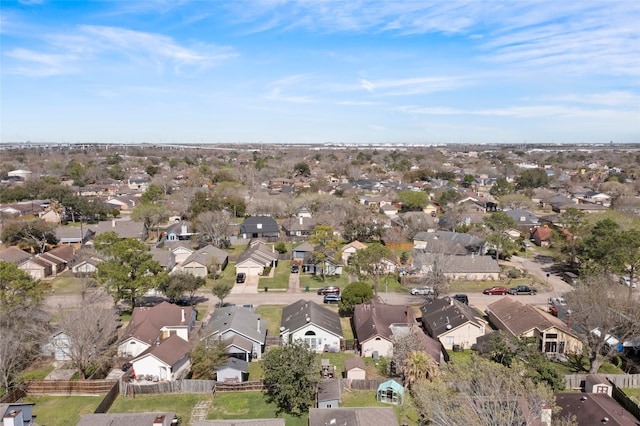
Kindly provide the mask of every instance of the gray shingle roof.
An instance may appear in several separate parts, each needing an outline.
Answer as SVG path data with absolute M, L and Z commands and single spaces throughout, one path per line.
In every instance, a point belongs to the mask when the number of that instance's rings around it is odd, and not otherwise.
M 204 265 L 208 265 L 209 261 L 214 257 L 220 266 L 228 259 L 228 254 L 224 251 L 213 245 L 208 245 L 191 254 L 183 263 L 183 265 L 187 265 L 192 262 L 196 262 Z
M 422 321 L 425 326 L 432 331 L 434 339 L 449 330 L 454 329 L 468 322 L 471 322 L 479 326 L 486 323 L 479 313 L 470 307 L 451 298 L 445 297 L 446 298 L 435 299 L 425 304 L 420 308 L 422 313 Z
M 266 338 L 267 328 L 267 321 L 261 318 L 261 316 L 250 310 L 239 306 L 230 306 L 215 309 L 207 325 L 207 329 L 212 333 L 222 334 L 230 330 L 251 340 L 264 344 Z M 258 320 L 261 324 L 258 328 Z
M 281 326 L 293 333 L 297 330 L 303 327 L 308 323 L 312 323 L 321 328 L 339 337 L 343 336 L 339 315 L 335 312 L 325 308 L 311 301 L 299 300 L 283 308 Z

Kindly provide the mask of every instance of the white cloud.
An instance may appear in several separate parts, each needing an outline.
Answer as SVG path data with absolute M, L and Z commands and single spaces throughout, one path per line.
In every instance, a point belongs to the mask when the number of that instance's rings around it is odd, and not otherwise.
M 8 72 L 15 74 L 23 75 L 27 76 L 40 77 L 78 72 L 71 64 L 72 64 L 76 58 L 75 56 L 66 54 L 46 54 L 37 52 L 27 49 L 18 48 L 5 52 L 5 56 L 18 60 L 19 65 L 14 65 L 9 67 Z

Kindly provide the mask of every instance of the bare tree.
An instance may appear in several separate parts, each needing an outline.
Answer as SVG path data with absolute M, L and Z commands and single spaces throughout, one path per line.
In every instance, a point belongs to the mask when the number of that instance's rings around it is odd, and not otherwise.
M 197 216 L 195 223 L 195 228 L 199 234 L 200 238 L 206 242 L 210 242 L 219 247 L 221 247 L 223 243 L 227 239 L 229 231 L 229 226 L 231 222 L 231 216 L 225 209 L 220 211 L 206 211 Z
M 81 309 L 61 312 L 60 320 L 58 324 L 58 329 L 67 335 L 68 339 L 63 350 L 67 353 L 82 379 L 86 378 L 91 370 L 101 367 L 109 361 L 114 351 L 116 338 L 117 318 L 114 309 L 104 308 L 90 303 Z
M 440 295 L 448 293 L 449 289 L 450 278 L 447 272 L 454 269 L 453 264 L 455 260 L 455 256 L 451 256 L 437 250 L 430 253 L 416 253 L 414 256 L 414 263 L 420 265 L 421 269 L 424 274 L 423 283 L 433 288 L 434 293 L 431 297 L 438 298 Z
M 28 307 L 0 317 L 0 366 L 0 389 L 11 390 L 19 383 L 19 373 L 33 361 L 38 354 L 45 335 L 46 325 L 39 319 L 34 308 Z
M 435 229 L 436 224 L 434 218 L 430 215 L 423 212 L 409 212 L 402 215 L 402 219 L 406 238 L 411 239 L 419 232 L 426 232 Z
M 617 344 L 636 336 L 640 333 L 640 305 L 634 298 L 630 298 L 627 288 L 616 283 L 610 275 L 604 274 L 589 276 L 580 279 L 574 290 L 566 295 L 570 325 L 579 336 L 583 344 L 583 352 L 590 360 L 590 373 L 597 373 L 602 364 L 616 355 L 617 351 Z
M 469 426 L 500 425 L 527 425 L 541 419 L 545 414 L 544 409 L 553 409 L 555 402 L 551 389 L 541 384 L 536 384 L 501 365 L 474 355 L 468 362 L 448 363 L 439 379 L 433 381 L 419 380 L 413 383 L 411 394 L 420 417 L 419 424 L 426 425 Z M 547 415 L 551 415 L 550 410 Z
M 160 174 L 162 175 L 157 175 L 153 178 L 152 182 L 162 189 L 165 195 L 169 195 L 172 191 L 173 185 L 173 178 L 166 174 Z

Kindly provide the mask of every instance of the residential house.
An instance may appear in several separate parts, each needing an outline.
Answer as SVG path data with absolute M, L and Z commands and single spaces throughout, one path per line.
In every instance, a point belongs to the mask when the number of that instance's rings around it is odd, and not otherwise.
M 393 332 L 394 328 L 399 326 L 409 328 L 415 323 L 415 319 L 411 307 L 404 305 L 388 305 L 373 299 L 369 301 L 361 304 L 355 305 L 353 320 L 357 338 L 360 349 L 360 355 L 364 357 L 374 357 L 381 356 L 389 358 L 393 356 Z
M 91 257 L 93 258 L 88 258 L 80 261 L 71 267 L 71 271 L 76 275 L 85 276 L 89 276 L 94 274 L 97 270 L 97 266 L 101 261 L 100 259 Z
M 225 346 L 227 353 L 231 356 L 248 362 L 261 359 L 262 353 L 264 352 L 267 332 L 267 321 L 250 309 L 237 306 L 229 306 L 215 309 L 206 327 L 206 339 L 211 342 L 222 340 Z
M 276 221 L 272 217 L 266 216 L 253 216 L 245 219 L 240 227 L 240 236 L 245 239 L 258 238 L 264 238 L 268 240 L 278 239 L 279 235 L 279 227 Z
M 31 258 L 19 264 L 18 268 L 24 271 L 30 275 L 34 279 L 43 279 L 52 275 L 52 268 L 50 263 L 43 260 L 38 257 L 31 257 Z
M 234 383 L 240 383 L 248 380 L 249 375 L 248 370 L 249 362 L 233 357 L 229 357 L 226 362 L 215 370 L 217 382 Z
M 354 358 L 349 358 L 344 361 L 344 370 L 345 378 L 353 380 L 366 380 L 366 367 L 364 361 L 359 357 L 352 357 Z
M 207 277 L 208 273 L 221 271 L 225 269 L 228 263 L 228 254 L 222 250 L 213 245 L 210 244 L 194 252 L 188 257 L 184 261 L 180 267 L 182 272 L 193 275 L 197 277 Z M 212 271 L 208 270 L 213 264 L 217 265 L 217 271 Z
M 423 253 L 419 250 L 414 250 L 413 256 L 415 269 L 426 275 L 431 274 L 435 270 L 439 271 L 451 281 L 498 281 L 500 276 L 500 268 L 497 261 L 490 256 L 458 256 Z
M 317 404 L 317 408 L 339 408 L 339 404 L 341 396 L 341 392 L 340 379 L 335 378 L 331 379 L 326 379 L 321 381 L 318 385 L 316 402 Z
M 237 257 L 238 259 L 235 266 L 236 270 L 236 273 L 244 273 L 248 276 L 255 276 L 262 275 L 266 267 L 273 267 L 277 266 L 278 258 L 278 254 L 273 247 L 268 246 L 261 242 L 258 243 L 251 246 Z
M 312 234 L 314 229 L 317 224 L 316 220 L 310 217 L 302 216 L 290 218 L 285 219 L 282 223 L 282 227 L 284 232 L 286 236 L 291 237 L 307 237 Z
M 440 341 L 443 347 L 448 350 L 452 350 L 455 347 L 461 349 L 470 348 L 476 344 L 477 338 L 487 333 L 489 327 L 487 322 L 476 310 L 450 297 L 439 298 L 428 302 L 421 307 L 423 327 L 429 336 Z
M 69 352 L 70 342 L 70 338 L 64 331 L 58 331 L 51 335 L 46 344 L 43 346 L 42 351 L 43 355 L 47 356 L 51 356 L 57 361 L 68 361 L 72 359 Z
M 386 204 L 380 207 L 380 212 L 384 214 L 389 217 L 393 217 L 397 216 L 400 209 L 395 205 L 393 204 Z
M 543 353 L 552 354 L 563 354 L 582 353 L 582 344 L 575 333 L 571 330 L 559 319 L 531 305 L 524 304 L 510 297 L 504 297 L 487 306 L 486 310 L 489 320 L 496 328 L 505 332 L 512 337 L 536 337 L 540 343 L 539 348 Z
M 47 252 L 37 255 L 37 258 L 43 260 L 51 265 L 51 272 L 54 277 L 66 270 L 75 257 L 75 249 L 69 245 L 63 245 L 55 248 Z
M 609 426 L 613 425 L 620 426 L 638 426 L 640 423 L 637 418 L 615 401 L 612 397 L 605 393 L 586 393 L 573 392 L 569 393 L 554 393 L 555 399 L 560 411 L 553 415 L 559 418 L 565 418 L 574 417 L 577 425 L 589 425 L 600 424 Z
M 349 263 L 349 258 L 355 254 L 359 250 L 365 249 L 368 247 L 367 245 L 356 240 L 356 241 L 351 242 L 346 245 L 342 248 L 342 261 L 345 265 Z
M 521 209 L 514 209 L 512 210 L 504 210 L 504 214 L 505 213 L 513 219 L 515 220 L 518 229 L 523 232 L 529 233 L 531 229 L 539 225 L 540 223 L 538 217 L 533 213 L 527 210 Z
M 170 253 L 170 269 L 183 264 L 186 259 L 193 254 L 195 250 L 194 250 L 183 242 L 177 242 L 173 243 L 165 243 L 165 248 L 167 248 Z
M 175 412 L 136 412 L 132 413 L 102 413 L 84 414 L 76 426 L 129 426 L 133 425 L 140 426 L 170 426 L 176 424 L 173 422 L 176 417 Z
M 116 209 L 120 211 L 127 211 L 132 210 L 141 203 L 141 198 L 130 195 L 124 195 L 122 196 L 114 197 L 110 197 L 105 201 L 103 203 L 105 206 L 111 209 Z
M 313 245 L 307 242 L 306 242 L 292 249 L 292 253 L 293 259 L 299 261 L 304 261 L 304 259 L 309 259 L 314 249 Z
M 166 228 L 165 233 L 164 240 L 173 242 L 176 241 L 181 241 L 190 240 L 192 236 L 196 235 L 196 233 L 190 230 L 190 223 L 186 221 L 180 221 L 172 224 Z
M 0 261 L 8 262 L 17 265 L 19 265 L 30 259 L 33 256 L 29 253 L 16 247 L 12 246 L 0 251 Z
M 531 239 L 537 246 L 542 247 L 549 247 L 551 242 L 550 237 L 551 239 L 552 229 L 546 226 L 540 226 L 535 228 L 531 234 Z
M 58 240 L 60 245 L 74 245 L 79 247 L 86 243 L 90 238 L 94 236 L 95 232 L 89 228 L 81 226 L 79 227 L 60 227 L 60 226 L 55 229 L 56 236 Z
M 51 209 L 41 214 L 40 218 L 46 222 L 49 223 L 57 223 L 59 224 L 62 220 L 62 215 L 56 211 Z
M 326 260 L 317 262 L 316 258 L 311 254 L 303 260 L 303 269 L 304 271 L 318 275 L 338 275 L 342 274 L 343 266 L 339 261 L 338 253 L 332 251 L 328 251 L 325 256 L 320 257 Z M 315 247 L 314 252 L 322 250 L 319 247 Z
M 465 255 L 470 254 L 479 255 L 483 255 L 487 252 L 486 241 L 483 239 L 469 234 L 444 231 L 437 231 L 435 232 L 419 232 L 413 237 L 414 248 L 419 249 L 427 253 L 433 253 L 453 255 Z
M 0 403 L 0 418 L 1 422 L 0 425 L 5 426 L 28 426 L 35 425 L 33 413 L 33 408 L 36 403 L 28 403 L 17 402 L 13 403 Z
M 309 411 L 309 426 L 345 425 L 352 426 L 400 426 L 393 407 L 362 407 L 360 408 L 311 408 Z
M 340 341 L 343 337 L 342 329 L 338 313 L 323 307 L 311 301 L 303 300 L 299 300 L 285 307 L 282 313 L 280 332 L 283 343 L 292 343 L 299 339 L 303 340 L 311 349 L 317 352 L 338 352 L 340 349 Z
M 189 353 L 192 348 L 192 344 L 175 334 L 173 334 L 168 337 L 157 344 L 150 346 L 131 361 L 132 367 L 137 377 L 146 376 L 152 376 L 154 381 L 159 380 L 176 380 L 183 379 L 189 371 L 190 364 Z
M 144 241 L 148 238 L 148 230 L 143 222 L 137 222 L 129 220 L 118 220 L 114 219 L 110 221 L 102 221 L 97 224 L 95 235 L 98 236 L 107 232 L 114 232 L 121 238 L 132 238 Z
M 182 307 L 167 302 L 163 302 L 153 307 L 134 307 L 129 324 L 125 330 L 118 346 L 118 356 L 129 358 L 136 357 L 153 345 L 158 345 L 172 335 L 176 335 L 185 341 L 189 341 L 189 334 L 195 324 L 196 312 L 192 307 Z

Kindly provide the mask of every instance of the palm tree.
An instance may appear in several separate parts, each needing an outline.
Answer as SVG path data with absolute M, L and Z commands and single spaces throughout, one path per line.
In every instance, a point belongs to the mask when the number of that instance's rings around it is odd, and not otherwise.
M 432 357 L 425 353 L 420 351 L 412 351 L 406 359 L 402 368 L 402 372 L 404 377 L 405 387 L 410 388 L 412 384 L 420 380 L 426 380 L 433 381 L 433 379 L 439 375 L 439 367 L 436 361 Z

